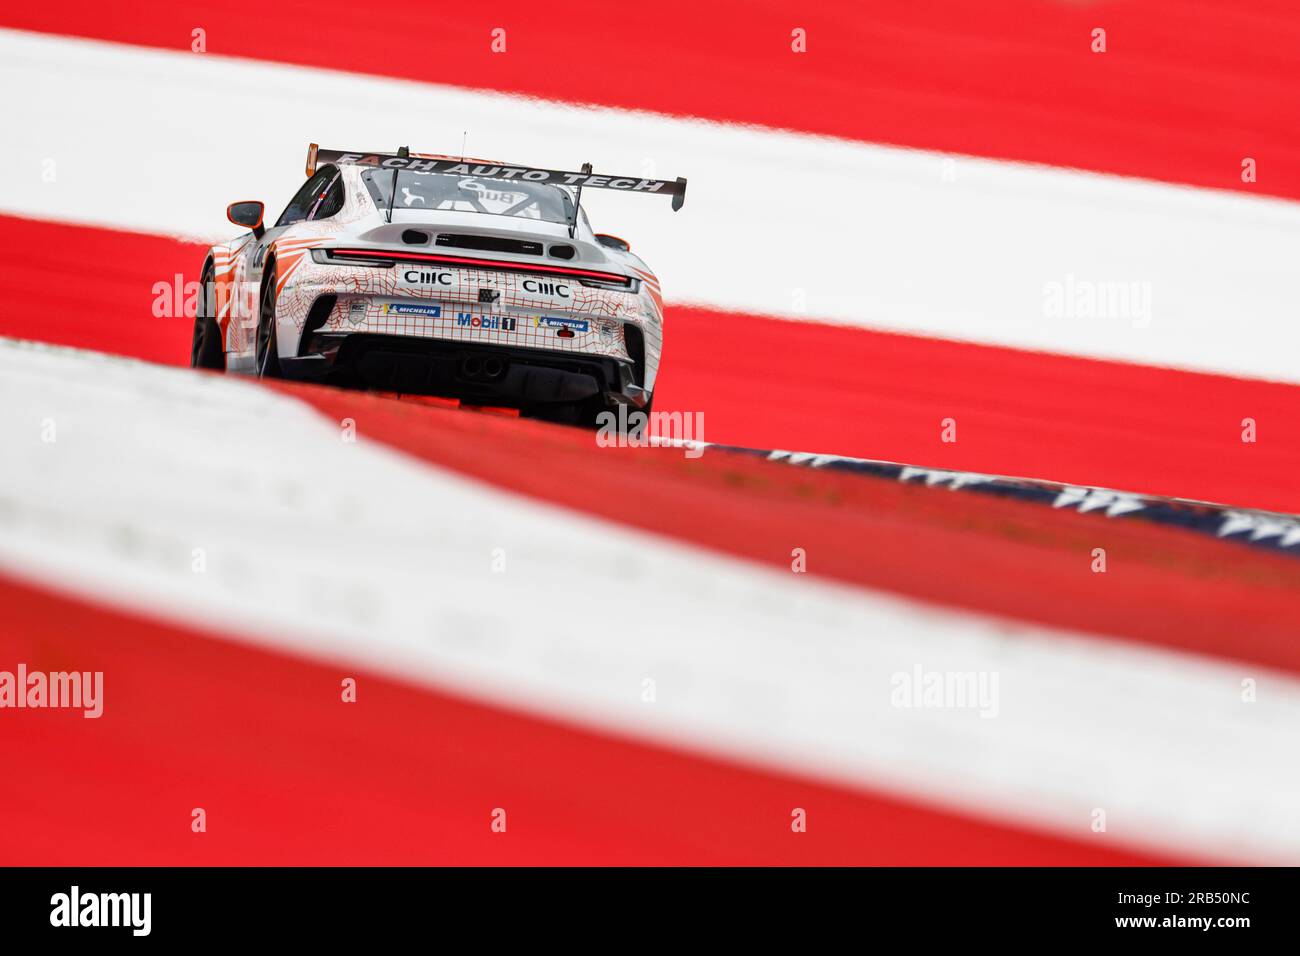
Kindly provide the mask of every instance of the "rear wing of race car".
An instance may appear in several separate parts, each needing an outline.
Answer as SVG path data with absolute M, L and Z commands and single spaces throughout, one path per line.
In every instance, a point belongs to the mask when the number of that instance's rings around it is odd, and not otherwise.
M 586 187 L 611 189 L 627 193 L 671 196 L 673 211 L 681 209 L 684 203 L 687 179 L 680 177 L 673 181 L 626 176 L 594 175 L 590 164 L 585 164 L 581 172 L 571 172 L 516 166 L 498 165 L 445 157 L 424 156 L 410 153 L 407 147 L 400 148 L 397 153 L 368 153 L 323 149 L 316 144 L 309 144 L 306 175 L 311 176 L 319 164 L 351 164 L 395 171 L 408 170 L 425 173 L 440 173 L 510 181 L 524 181 L 573 187 L 580 203 L 581 190 Z

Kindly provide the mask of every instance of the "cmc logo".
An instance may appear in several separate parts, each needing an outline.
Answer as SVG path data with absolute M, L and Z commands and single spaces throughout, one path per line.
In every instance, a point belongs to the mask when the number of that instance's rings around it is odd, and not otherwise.
M 448 286 L 452 285 L 452 273 L 444 272 L 409 269 L 403 275 L 403 279 L 406 283 L 414 285 L 437 285 Z
M 570 287 L 557 283 L 534 279 L 525 279 L 522 284 L 524 290 L 531 293 L 550 295 L 565 298 L 571 298 Z

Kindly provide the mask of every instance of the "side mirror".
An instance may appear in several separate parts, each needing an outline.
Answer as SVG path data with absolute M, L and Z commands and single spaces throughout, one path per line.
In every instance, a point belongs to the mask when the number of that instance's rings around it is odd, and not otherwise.
M 595 238 L 601 245 L 621 251 L 626 252 L 630 252 L 630 245 L 627 241 L 615 236 L 604 234 L 596 234 Z
M 243 201 L 230 204 L 227 208 L 227 216 L 230 222 L 250 229 L 258 239 L 266 232 L 263 226 L 264 204 L 259 201 Z

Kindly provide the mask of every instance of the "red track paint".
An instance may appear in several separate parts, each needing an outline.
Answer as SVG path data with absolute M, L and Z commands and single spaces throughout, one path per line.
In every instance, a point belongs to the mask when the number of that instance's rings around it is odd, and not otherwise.
M 557 17 L 553 8 L 506 2 L 482 9 L 397 2 L 386 5 L 384 17 L 347 0 L 324 0 L 309 7 L 242 0 L 142 1 L 128 18 L 113 4 L 68 0 L 59 4 L 8 4 L 0 14 L 3 26 L 180 50 L 190 56 L 196 24 L 205 29 L 206 54 L 244 57 L 790 129 L 943 151 L 1028 161 L 1300 199 L 1300 125 L 1282 120 L 1300 113 L 1300 7 L 1288 0 L 1223 0 L 1072 3 L 1061 0 L 915 0 L 909 3 L 829 1 L 800 9 L 730 0 L 707 4 L 665 0 L 649 16 L 641 7 L 575 0 Z M 1249 157 L 1258 163 L 1257 182 L 1242 182 L 1242 162 Z M 493 29 L 506 29 L 506 53 L 492 53 Z M 1095 29 L 1106 30 L 1106 52 L 1093 52 Z M 795 53 L 795 29 L 804 31 L 807 52 Z M 303 29 L 306 16 L 322 28 Z
M 705 440 L 757 447 L 843 454 L 922 465 L 1050 479 L 1300 513 L 1300 387 L 910 336 L 669 306 L 666 320 L 666 357 L 656 396 L 656 410 L 705 413 Z M 153 316 L 153 283 L 182 273 L 183 281 L 197 281 L 203 248 L 173 240 L 0 216 L 0 258 L 11 266 L 0 274 L 0 333 L 176 364 L 188 363 L 192 319 Z M 38 251 L 53 247 L 85 249 L 88 257 L 118 264 L 95 284 Z M 1256 444 L 1241 443 L 1241 419 L 1254 417 L 1260 426 Z M 940 442 L 940 422 L 948 416 L 958 421 L 958 443 Z
M 443 411 L 322 387 L 282 386 L 336 420 L 352 418 L 363 439 L 379 440 L 429 462 L 465 473 L 491 485 L 786 570 L 794 546 L 806 549 L 810 574 L 961 608 L 1164 647 L 1256 663 L 1300 673 L 1300 646 L 1293 626 L 1300 608 L 1300 559 L 1177 529 L 916 484 L 801 468 L 715 451 L 693 461 L 674 449 L 602 448 L 583 430 Z M 1094 548 L 1107 550 L 1108 573 L 1091 572 Z
M 394 392 L 375 392 L 374 394 L 382 397 L 400 399 L 404 401 L 438 407 L 457 409 L 461 404 L 458 399 L 424 395 L 404 395 Z
M 0 273 L 0 335 L 10 336 L 134 357 L 167 364 L 189 364 L 193 317 L 156 315 L 155 303 L 160 301 L 173 313 L 178 275 L 183 299 L 185 282 L 198 282 L 205 248 L 172 239 L 98 228 L 80 227 L 0 215 L 0 259 L 6 266 Z M 77 249 L 76 257 L 49 255 L 49 249 Z M 109 264 L 88 274 L 87 263 Z
M 0 667 L 104 671 L 104 714 L 88 721 L 77 711 L 12 711 L 0 719 L 0 748 L 9 771 L 0 790 L 0 865 L 883 864 L 1142 865 L 1171 861 L 987 823 L 878 796 L 606 736 L 414 688 L 348 668 L 305 662 L 173 625 L 98 607 L 0 578 L 6 626 L 0 632 Z M 789 827 L 793 806 L 808 810 L 809 832 L 794 836 Z M 341 702 L 341 680 L 357 679 L 356 703 Z M 506 809 L 507 833 L 491 833 L 492 812 Z M 193 809 L 206 811 L 207 833 L 191 832 Z
M 516 408 L 493 406 L 465 405 L 466 410 L 508 418 L 520 418 L 520 410 Z M 415 396 L 406 396 L 407 401 L 414 399 L 418 401 L 419 397 Z
M 664 366 L 656 391 L 656 410 L 704 411 L 707 440 L 745 446 L 850 455 L 917 465 L 1051 480 L 1300 513 L 1300 386 L 897 334 L 669 306 L 666 321 Z M 1259 427 L 1255 443 L 1242 442 L 1242 419 L 1253 418 Z M 940 424 L 948 417 L 956 421 L 958 441 L 943 443 Z

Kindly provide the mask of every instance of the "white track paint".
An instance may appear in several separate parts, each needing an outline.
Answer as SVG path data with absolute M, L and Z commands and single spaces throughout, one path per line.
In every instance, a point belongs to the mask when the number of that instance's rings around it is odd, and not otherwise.
M 1148 846 L 1211 858 L 1300 863 L 1300 762 L 1289 758 L 1300 726 L 1300 682 L 1283 674 L 952 612 L 737 561 L 508 494 L 411 460 L 365 440 L 367 422 L 357 421 L 358 443 L 342 442 L 340 427 L 296 400 L 238 380 L 87 353 L 0 341 L 0 448 L 0 568 L 51 586 L 150 611 L 262 645 L 360 667 L 585 724 L 827 778 L 1088 840 Z M 987 671 L 999 674 L 998 716 L 986 719 L 973 710 L 900 709 L 891 705 L 892 676 L 918 665 L 933 671 Z M 1242 704 L 1239 683 L 1246 675 L 1259 681 L 1259 702 Z M 1107 833 L 1089 830 L 1094 807 L 1107 811 Z M 646 677 L 657 681 L 657 702 L 640 699 Z M 192 571 L 195 548 L 205 551 L 206 572 Z M 505 573 L 491 570 L 496 548 L 504 549 Z
M 1060 352 L 1300 382 L 1300 308 L 1292 279 L 1300 254 L 1300 204 L 1112 177 L 607 109 L 586 108 L 393 79 L 0 30 L 0 86 L 15 93 L 0 100 L 0 212 L 198 238 L 230 235 L 223 209 L 234 199 L 263 198 L 275 217 L 300 183 L 307 142 L 343 148 L 458 151 L 464 129 L 473 155 L 568 169 L 590 159 L 601 172 L 690 177 L 687 206 L 675 215 L 663 201 L 590 190 L 583 197 L 596 226 L 628 237 L 661 277 L 669 301 Z M 1045 289 L 1072 281 L 1149 283 L 1151 318 L 1048 318 Z M 55 162 L 55 182 L 41 179 L 47 159 Z

